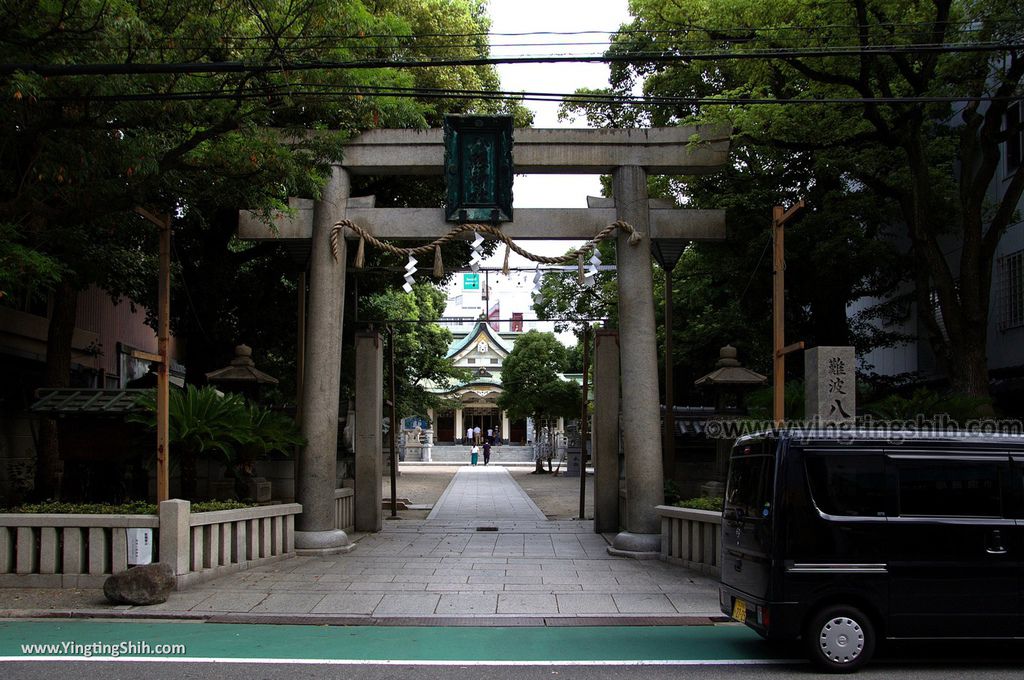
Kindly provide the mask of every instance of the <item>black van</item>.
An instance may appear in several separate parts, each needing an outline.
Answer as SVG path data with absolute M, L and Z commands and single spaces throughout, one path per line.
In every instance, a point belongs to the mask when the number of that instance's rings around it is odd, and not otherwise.
M 880 638 L 1024 638 L 1024 437 L 922 436 L 909 433 L 770 433 L 740 438 L 731 453 L 722 524 L 722 570 L 720 596 L 721 610 L 769 639 L 804 639 L 810 659 L 829 672 L 852 671 L 869 661 Z

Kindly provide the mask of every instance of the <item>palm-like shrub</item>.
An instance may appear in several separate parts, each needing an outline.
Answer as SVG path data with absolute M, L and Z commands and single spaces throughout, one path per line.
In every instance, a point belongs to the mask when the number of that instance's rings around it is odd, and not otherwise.
M 169 398 L 169 440 L 172 464 L 181 467 L 181 494 L 190 500 L 196 496 L 196 461 L 200 458 L 212 458 L 224 466 L 226 475 L 236 479 L 236 489 L 252 471 L 252 463 L 275 455 L 287 456 L 294 446 L 306 443 L 296 424 L 289 418 L 249 403 L 241 395 L 220 393 L 211 387 L 198 388 L 188 384 L 184 390 L 171 390 Z M 133 414 L 130 419 L 156 429 L 156 406 L 155 391 L 142 396 L 139 403 L 146 411 Z

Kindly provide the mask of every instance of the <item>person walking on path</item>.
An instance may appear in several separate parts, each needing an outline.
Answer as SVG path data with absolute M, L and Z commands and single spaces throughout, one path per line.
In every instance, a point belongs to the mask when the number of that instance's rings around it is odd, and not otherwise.
M 489 463 L 491 452 L 491 445 L 489 441 L 486 441 L 483 445 L 483 457 L 484 465 L 487 465 Z
M 481 440 L 481 430 L 479 426 L 473 427 L 474 439 L 474 443 L 478 445 L 482 443 Z
M 493 430 L 492 428 L 488 428 L 486 434 L 486 443 L 492 444 L 494 443 L 493 434 Z
M 473 444 L 474 431 L 472 425 L 466 429 L 466 444 L 468 445 Z
M 471 449 L 471 465 L 476 466 L 478 462 L 478 451 L 479 451 L 478 447 L 475 443 Z

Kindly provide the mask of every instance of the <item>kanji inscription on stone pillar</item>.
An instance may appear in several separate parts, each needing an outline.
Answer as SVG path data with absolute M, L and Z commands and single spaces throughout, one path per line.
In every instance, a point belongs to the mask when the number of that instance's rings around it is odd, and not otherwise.
M 853 422 L 856 416 L 855 361 L 855 351 L 853 347 L 845 346 L 823 346 L 811 348 L 805 352 L 805 417 L 809 420 L 816 418 L 823 423 Z

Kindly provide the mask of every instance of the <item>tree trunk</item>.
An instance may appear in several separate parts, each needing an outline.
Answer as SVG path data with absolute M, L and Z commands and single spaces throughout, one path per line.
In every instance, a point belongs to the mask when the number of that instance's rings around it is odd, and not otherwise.
M 53 293 L 53 306 L 48 329 L 44 387 L 68 387 L 70 383 L 70 370 L 73 333 L 75 329 L 78 289 L 67 280 L 62 280 Z M 59 499 L 62 464 L 59 453 L 57 421 L 52 419 L 41 420 L 36 463 L 34 498 L 38 500 Z
M 954 391 L 974 397 L 988 400 L 991 396 L 985 343 L 987 334 L 980 328 L 978 333 L 971 333 L 959 351 L 950 352 L 947 365 L 951 387 Z M 992 415 L 991 404 L 982 409 L 981 415 Z

